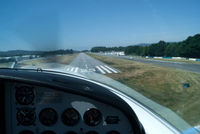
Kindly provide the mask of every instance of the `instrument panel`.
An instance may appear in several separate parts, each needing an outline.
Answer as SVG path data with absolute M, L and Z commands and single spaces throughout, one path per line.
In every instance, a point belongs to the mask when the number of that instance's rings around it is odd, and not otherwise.
M 6 90 L 5 94 L 10 97 L 6 98 L 6 124 L 7 128 L 6 129 L 9 133 L 16 134 L 133 134 L 132 126 L 126 116 L 118 109 L 108 104 L 83 96 L 56 89 L 54 89 L 21 83 L 7 82 L 5 85 Z

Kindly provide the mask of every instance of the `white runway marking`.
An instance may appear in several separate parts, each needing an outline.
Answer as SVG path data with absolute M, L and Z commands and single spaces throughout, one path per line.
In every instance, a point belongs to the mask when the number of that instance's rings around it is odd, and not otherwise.
M 70 71 L 70 70 L 69 66 L 66 71 Z
M 85 67 L 86 65 L 86 69 L 88 69 L 88 65 L 86 63 Z
M 104 67 L 105 66 L 100 65 L 100 67 L 106 71 L 106 72 L 111 73 L 113 73 L 111 71 Z
M 74 68 L 72 67 L 70 71 L 73 72 Z
M 98 66 L 95 67 L 103 74 L 105 74 L 105 72 Z
M 78 67 L 76 67 L 74 71 L 76 73 L 78 71 Z
M 98 65 L 100 66 L 96 66 L 97 70 L 99 70 L 102 74 L 111 73 L 117 73 L 119 72 L 110 67 L 106 65 Z
M 119 73 L 117 71 L 113 69 L 106 65 L 104 66 L 115 73 Z
M 17 62 L 13 62 L 11 66 L 11 68 L 15 68 L 14 67 L 16 63 Z

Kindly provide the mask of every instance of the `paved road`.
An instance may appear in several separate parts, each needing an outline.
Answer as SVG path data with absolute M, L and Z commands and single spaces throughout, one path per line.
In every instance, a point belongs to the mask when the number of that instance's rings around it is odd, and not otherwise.
M 122 56 L 110 55 L 106 55 L 110 57 L 111 57 L 124 59 L 131 60 L 144 63 L 152 64 L 160 66 L 168 67 L 173 68 L 180 69 L 193 72 L 198 73 L 200 73 L 200 64 L 191 64 L 180 62 L 165 61 L 159 60 L 144 59 L 142 58 L 134 58 L 130 56 Z
M 68 71 L 77 72 L 86 72 L 84 71 L 90 72 L 94 72 L 103 74 L 110 73 L 119 73 L 120 71 L 109 66 L 104 63 L 89 56 L 83 53 L 81 53 L 67 66 L 66 70 Z

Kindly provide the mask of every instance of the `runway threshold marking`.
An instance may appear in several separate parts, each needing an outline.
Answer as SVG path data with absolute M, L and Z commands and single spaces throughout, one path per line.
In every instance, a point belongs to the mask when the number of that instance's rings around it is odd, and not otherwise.
M 70 68 L 68 66 L 67 71 L 70 71 Z
M 107 74 L 98 66 L 95 67 L 103 74 Z
M 109 69 L 115 73 L 119 73 L 117 71 L 106 65 L 104 66 Z
M 70 71 L 73 72 L 74 68 L 72 67 Z
M 118 71 L 106 65 L 98 65 L 100 66 L 95 66 L 95 68 L 80 69 L 79 67 L 68 67 L 67 66 L 66 71 L 69 71 L 77 73 L 79 70 L 79 68 L 81 72 L 89 71 L 90 72 L 97 72 L 95 71 L 99 72 L 98 71 L 102 74 L 111 73 L 118 73 Z
M 78 67 L 76 67 L 74 71 L 75 72 L 79 71 L 78 70 Z
M 88 65 L 86 63 L 85 67 L 86 65 L 86 69 L 88 69 Z
M 106 72 L 111 73 L 113 73 L 111 71 L 104 67 L 105 66 L 100 65 L 100 67 L 106 71 Z

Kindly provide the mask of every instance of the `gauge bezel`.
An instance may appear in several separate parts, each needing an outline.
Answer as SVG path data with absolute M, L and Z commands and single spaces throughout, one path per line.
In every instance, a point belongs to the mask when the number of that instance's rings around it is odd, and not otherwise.
M 95 126 L 99 125 L 102 121 L 102 114 L 98 109 L 94 108 L 92 108 L 88 109 L 84 114 L 83 117 L 85 124 L 87 124 L 89 126 Z M 94 110 L 98 113 L 100 117 L 98 117 L 98 121 L 97 119 L 94 123 L 90 123 L 89 120 L 91 119 L 88 119 L 89 114 L 92 114 L 89 112 L 94 112 Z
M 32 104 L 35 98 L 35 95 L 34 88 L 29 86 L 23 85 L 25 86 L 15 87 L 16 91 L 15 92 L 15 98 L 18 104 L 19 103 L 21 105 L 27 105 Z M 27 102 L 23 102 L 19 97 L 19 92 L 23 92 L 18 90 L 22 90 L 23 89 L 29 89 L 30 91 L 28 92 L 31 92 L 31 96 L 29 95 L 28 97 L 26 96 L 27 99 L 29 99 L 31 100 Z
M 21 107 L 23 108 L 17 108 L 16 118 L 18 122 L 18 125 L 28 126 L 35 125 L 36 115 L 35 108 L 25 107 Z M 29 121 L 29 122 L 25 120 L 26 116 L 32 117 L 31 118 Z M 29 115 L 26 114 L 31 114 L 31 116 Z M 23 117 L 20 117 L 21 116 Z
M 45 108 L 41 110 L 39 114 L 39 119 L 40 123 L 46 126 L 51 126 L 55 124 L 56 124 L 56 123 L 58 120 L 58 113 L 56 112 L 57 111 L 52 108 Z M 47 119 L 43 118 L 43 114 L 46 112 L 53 112 L 54 116 L 53 120 L 51 122 L 47 122 L 46 123 Z
M 74 108 L 68 108 L 66 109 L 65 109 L 61 116 L 61 119 L 64 125 L 65 124 L 67 126 L 74 126 L 78 124 L 80 120 L 80 115 L 78 111 Z M 75 119 L 73 123 L 71 122 L 67 122 L 65 118 L 65 114 L 66 112 L 70 112 L 72 109 L 74 113 L 75 111 L 75 113 L 78 117 L 78 118 L 76 121 Z

